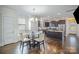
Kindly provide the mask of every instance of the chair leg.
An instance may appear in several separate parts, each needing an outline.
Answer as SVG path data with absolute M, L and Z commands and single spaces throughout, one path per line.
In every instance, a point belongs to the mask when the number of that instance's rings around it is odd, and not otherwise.
M 29 49 L 31 49 L 31 43 L 32 42 L 28 41 L 28 45 L 27 43 Z
M 38 42 L 38 47 L 40 50 L 40 42 Z
M 20 49 L 22 45 L 22 41 L 20 41 Z
M 24 45 L 24 41 L 22 44 L 22 55 L 23 53 Z
M 45 45 L 43 43 L 44 51 L 45 49 Z
M 32 48 L 33 47 L 34 48 L 38 47 L 38 45 L 37 41 L 34 41 Z
M 45 47 L 44 42 L 43 40 L 43 45 L 45 51 Z

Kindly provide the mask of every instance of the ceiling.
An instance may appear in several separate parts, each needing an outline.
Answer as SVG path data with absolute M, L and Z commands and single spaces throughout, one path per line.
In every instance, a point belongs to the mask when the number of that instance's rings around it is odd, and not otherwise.
M 57 17 L 69 17 L 73 16 L 73 13 L 77 7 L 77 5 L 7 5 L 5 6 L 16 10 L 17 12 L 18 13 L 22 15 L 28 15 L 26 16 L 31 15 L 43 16 L 47 16 L 50 17 L 48 16 Z

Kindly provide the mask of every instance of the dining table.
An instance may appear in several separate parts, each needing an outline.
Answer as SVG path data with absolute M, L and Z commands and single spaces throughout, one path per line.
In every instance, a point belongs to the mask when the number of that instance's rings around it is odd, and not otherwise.
M 27 35 L 25 39 L 25 41 L 22 42 L 22 54 L 24 49 L 24 45 L 26 42 L 27 46 L 30 50 L 31 48 L 36 48 L 37 47 L 38 49 L 40 49 L 40 41 L 39 41 L 39 36 L 42 32 L 31 32 L 31 33 L 28 33 L 26 34 Z M 28 38 L 28 40 L 26 38 Z M 34 39 L 37 39 L 37 40 Z M 38 41 L 37 41 L 38 40 Z
M 30 48 L 35 48 L 36 46 L 39 47 L 40 46 L 40 42 L 35 40 L 36 39 L 38 39 L 41 32 L 31 32 L 28 36 L 29 40 L 30 38 L 29 48 L 32 49 Z

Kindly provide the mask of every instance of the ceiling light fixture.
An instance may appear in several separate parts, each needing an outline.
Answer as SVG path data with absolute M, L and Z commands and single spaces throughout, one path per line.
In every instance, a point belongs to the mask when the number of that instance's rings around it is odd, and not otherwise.
M 33 10 L 33 14 L 31 22 L 32 21 L 35 22 L 33 21 L 38 21 L 38 20 L 35 14 L 36 9 L 35 8 L 31 9 Z

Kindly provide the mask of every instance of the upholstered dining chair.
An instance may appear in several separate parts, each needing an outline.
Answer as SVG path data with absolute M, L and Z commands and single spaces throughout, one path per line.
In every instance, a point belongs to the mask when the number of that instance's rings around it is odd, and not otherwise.
M 40 32 L 42 33 L 37 34 L 39 35 L 39 38 L 33 39 L 37 42 L 37 46 L 39 47 L 39 50 L 42 44 L 44 49 L 45 49 L 44 40 L 44 33 Z
M 22 52 L 23 54 L 23 50 L 25 45 L 25 43 L 27 47 L 30 43 L 30 40 L 28 36 L 28 34 L 24 33 L 20 33 L 20 50 L 22 47 Z

